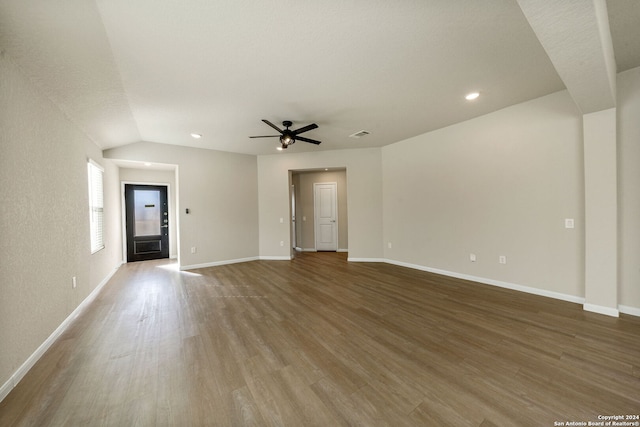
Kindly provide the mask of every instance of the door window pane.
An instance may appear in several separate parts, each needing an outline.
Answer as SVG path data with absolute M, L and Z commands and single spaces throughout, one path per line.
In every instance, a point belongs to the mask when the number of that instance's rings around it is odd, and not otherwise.
M 160 235 L 161 225 L 160 192 L 156 190 L 134 190 L 135 227 L 135 236 L 147 236 Z

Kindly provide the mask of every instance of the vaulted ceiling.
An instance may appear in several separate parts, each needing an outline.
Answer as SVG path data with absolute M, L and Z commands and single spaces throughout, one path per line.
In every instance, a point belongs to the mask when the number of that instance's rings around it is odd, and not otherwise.
M 590 85 L 593 80 L 583 81 L 586 74 L 600 80 L 606 77 L 607 62 L 600 57 L 598 43 L 608 41 L 601 28 L 609 26 L 614 73 L 640 66 L 640 2 L 633 0 L 555 0 L 543 9 L 530 0 L 475 0 L 327 1 L 178 0 L 0 0 L 0 48 L 66 116 L 103 149 L 145 141 L 255 154 L 274 154 L 278 139 L 248 139 L 250 135 L 274 134 L 261 118 L 279 124 L 284 120 L 294 121 L 293 129 L 314 122 L 320 126 L 304 135 L 323 142 L 320 146 L 297 142 L 289 151 L 379 147 L 567 88 L 579 105 L 590 106 L 571 85 Z M 578 51 L 597 57 L 597 66 L 563 53 Z M 482 95 L 471 103 L 463 97 L 474 90 Z M 348 136 L 364 129 L 371 135 L 354 139 Z M 191 133 L 203 134 L 202 139 L 192 139 Z

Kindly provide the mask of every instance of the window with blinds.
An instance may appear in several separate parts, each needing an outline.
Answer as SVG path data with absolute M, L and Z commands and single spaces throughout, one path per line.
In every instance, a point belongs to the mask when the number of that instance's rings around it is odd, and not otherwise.
M 103 229 L 104 206 L 103 201 L 103 168 L 89 159 L 88 166 L 89 205 L 90 211 L 90 227 L 91 249 L 92 254 L 104 248 Z

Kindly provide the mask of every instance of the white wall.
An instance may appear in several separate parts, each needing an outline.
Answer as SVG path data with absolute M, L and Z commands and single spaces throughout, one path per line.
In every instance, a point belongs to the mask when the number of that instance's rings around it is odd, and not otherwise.
M 120 183 L 131 183 L 168 184 L 169 188 L 168 200 L 169 208 L 168 216 L 169 224 L 169 254 L 171 258 L 177 258 L 177 236 L 176 205 L 177 201 L 176 196 L 177 188 L 175 184 L 175 180 L 176 170 L 160 170 L 140 169 L 125 167 L 120 167 L 119 172 Z M 122 211 L 122 196 L 120 199 L 120 208 Z M 126 254 L 124 254 L 124 259 L 126 262 Z M 122 238 L 126 241 L 126 236 Z
M 210 150 L 144 142 L 140 142 L 104 151 L 105 157 L 115 159 L 152 162 L 177 165 L 177 200 L 179 235 L 179 262 L 181 267 L 186 268 L 258 257 L 258 218 L 257 169 L 255 156 Z M 196 254 L 191 253 L 191 247 L 196 247 Z M 190 214 L 185 214 L 188 207 Z
M 266 258 L 278 258 L 287 259 L 291 256 L 289 245 L 290 239 L 289 210 L 289 171 L 296 170 L 327 168 L 346 168 L 347 180 L 348 231 L 349 259 L 380 259 L 382 255 L 382 184 L 381 153 L 380 149 L 360 149 L 358 150 L 343 150 L 302 153 L 281 153 L 258 157 L 260 256 Z M 283 225 L 279 221 L 280 217 L 285 219 Z M 280 247 L 280 241 L 286 242 L 284 246 Z
M 102 158 L 101 150 L 82 132 L 28 80 L 6 53 L 0 56 L 0 218 L 0 400 L 19 378 L 12 375 L 25 372 L 21 367 L 84 300 L 108 277 L 114 272 L 121 259 L 120 221 L 117 206 L 117 167 Z M 105 167 L 105 249 L 90 255 L 87 156 Z M 78 286 L 73 290 L 71 279 L 76 276 Z
M 619 74 L 617 84 L 617 96 L 618 104 L 617 108 L 618 120 L 617 124 L 618 156 L 619 238 L 619 282 L 619 304 L 637 309 L 635 314 L 640 315 L 640 67 Z
M 582 134 L 581 116 L 567 92 L 563 91 L 384 147 L 382 151 L 383 170 L 384 256 L 390 260 L 572 296 L 584 297 L 584 200 Z M 564 218 L 574 218 L 576 229 L 564 229 Z M 498 264 L 499 255 L 507 256 L 507 265 Z M 468 259 L 471 252 L 477 255 L 477 261 L 473 263 Z

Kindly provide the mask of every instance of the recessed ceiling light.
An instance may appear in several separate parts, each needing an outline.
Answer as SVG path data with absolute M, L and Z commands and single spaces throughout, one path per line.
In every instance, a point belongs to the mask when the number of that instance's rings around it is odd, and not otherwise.
M 145 162 L 144 165 L 147 166 L 151 166 L 151 163 L 147 162 Z
M 365 130 L 362 130 L 353 134 L 349 135 L 349 137 L 354 138 L 360 138 L 362 137 L 370 134 L 371 133 Z
M 196 139 L 200 139 L 202 136 L 202 134 L 194 133 L 189 134 L 194 138 Z
M 465 97 L 466 100 L 473 100 L 477 99 L 480 95 L 479 92 L 474 92 L 467 94 Z

